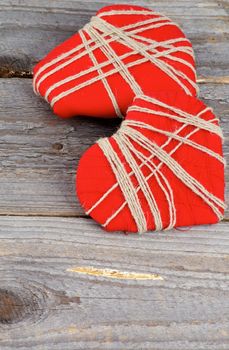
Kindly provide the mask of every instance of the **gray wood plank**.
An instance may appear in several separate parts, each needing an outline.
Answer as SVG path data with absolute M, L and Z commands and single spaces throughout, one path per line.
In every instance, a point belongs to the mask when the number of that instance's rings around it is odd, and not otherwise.
M 0 21 L 1 25 L 0 54 L 0 76 L 25 76 L 31 73 L 32 66 L 54 47 L 74 33 L 87 22 L 96 11 L 103 6 L 113 3 L 113 1 L 70 0 L 68 1 L 56 0 L 49 2 L 44 0 L 40 1 L 28 0 L 1 0 L 0 5 Z M 138 4 L 163 12 L 179 23 L 188 37 L 192 40 L 196 54 L 198 75 L 202 78 L 209 76 L 226 76 L 229 80 L 229 59 L 228 55 L 229 47 L 229 31 L 227 2 L 223 1 L 209 0 L 203 2 L 199 0 L 194 2 L 189 0 L 183 1 L 176 0 L 171 2 L 166 1 L 140 0 L 131 2 Z M 123 0 L 117 0 L 116 3 L 123 3 Z
M 90 219 L 58 218 L 0 217 L 1 260 L 0 269 L 1 286 L 0 291 L 0 350 L 26 349 L 41 350 L 91 350 L 143 349 L 158 350 L 218 350 L 229 349 L 229 324 L 228 319 L 229 303 L 229 254 L 228 222 L 212 226 L 194 227 L 187 232 L 173 231 L 155 234 L 151 233 L 141 235 L 106 234 Z M 147 274 L 148 279 L 141 279 L 143 274 Z
M 96 120 L 92 118 L 76 118 L 65 120 L 55 117 L 45 102 L 33 94 L 31 80 L 25 79 L 0 79 L 0 86 L 0 171 L 0 215 L 36 215 L 73 216 L 85 215 L 75 197 L 75 172 L 78 161 L 84 151 L 100 137 L 111 135 L 118 128 L 119 120 Z M 201 95 L 207 104 L 215 109 L 216 114 L 220 117 L 225 139 L 224 145 L 225 157 L 229 160 L 229 127 L 228 120 L 229 112 L 228 107 L 229 85 L 205 84 L 201 86 Z M 228 167 L 226 170 L 227 182 L 229 181 Z M 225 217 L 229 219 L 228 209 Z M 227 197 L 229 199 L 227 186 Z

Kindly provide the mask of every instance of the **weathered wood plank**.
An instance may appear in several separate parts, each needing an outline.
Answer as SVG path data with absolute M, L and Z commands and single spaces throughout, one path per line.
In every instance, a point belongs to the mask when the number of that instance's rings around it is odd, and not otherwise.
M 22 0 L 2 0 L 0 4 L 1 41 L 0 44 L 0 76 L 7 76 L 14 75 L 19 76 L 31 72 L 32 66 L 54 47 L 74 33 L 87 22 L 90 18 L 100 7 L 113 3 L 113 1 L 96 1 L 86 0 L 82 1 L 74 0 L 65 1 L 57 0 L 50 2 L 44 0 L 40 1 Z M 165 1 L 153 1 L 141 0 L 132 2 L 138 4 L 161 11 L 179 23 L 188 37 L 192 40 L 196 54 L 198 75 L 202 77 L 213 76 L 225 76 L 229 77 L 229 58 L 227 54 L 229 50 L 229 36 L 228 13 L 226 2 L 210 0 L 204 1 L 175 1 L 171 2 Z M 123 2 L 122 0 L 117 0 L 116 3 Z
M 0 350 L 26 349 L 43 350 L 109 349 L 192 350 L 196 349 L 209 350 L 229 349 L 229 324 L 228 320 L 229 304 L 228 261 L 229 247 L 228 224 L 224 223 L 215 226 L 193 227 L 188 233 L 175 231 L 154 234 L 150 233 L 142 236 L 117 234 L 106 234 L 94 223 L 89 219 L 0 217 L 1 260 L 0 269 L 1 286 L 0 293 Z M 144 280 L 138 274 L 147 274 L 149 278 Z M 119 270 L 112 276 L 112 272 L 106 269 Z M 72 272 L 80 269 L 82 273 Z
M 0 79 L 0 160 L 1 164 L 0 175 L 0 215 L 49 215 L 62 216 L 83 215 L 84 213 L 75 197 L 75 171 L 78 161 L 85 149 L 92 145 L 99 137 L 111 135 L 118 126 L 118 120 L 96 120 L 92 118 L 74 118 L 70 120 L 63 120 L 54 116 L 46 103 L 33 94 L 31 80 L 25 79 Z M 229 128 L 228 119 L 229 85 L 222 85 L 206 84 L 201 86 L 201 96 L 205 98 L 206 103 L 214 108 L 216 113 L 220 118 L 225 138 L 224 147 L 226 159 L 229 159 Z M 227 169 L 227 181 L 229 181 L 229 174 Z M 229 218 L 228 210 L 225 218 Z

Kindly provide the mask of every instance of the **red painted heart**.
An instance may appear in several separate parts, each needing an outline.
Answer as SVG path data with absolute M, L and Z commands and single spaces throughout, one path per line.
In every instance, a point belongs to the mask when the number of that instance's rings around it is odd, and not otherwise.
M 126 118 L 122 123 L 120 128 L 112 137 L 100 139 L 97 143 L 87 150 L 80 161 L 77 173 L 77 191 L 78 197 L 86 212 L 109 231 L 119 230 L 134 232 L 143 232 L 149 230 L 167 229 L 173 227 L 213 223 L 218 222 L 222 218 L 225 207 L 224 202 L 224 160 L 222 154 L 222 134 L 216 117 L 209 108 L 196 98 L 185 94 L 179 91 L 155 94 L 150 97 L 143 95 L 136 97 L 132 105 L 128 110 Z
M 190 95 L 196 95 L 196 79 L 192 46 L 179 27 L 168 18 L 151 10 L 142 7 L 129 5 L 112 5 L 101 9 L 82 30 L 54 49 L 34 68 L 34 90 L 48 101 L 57 115 L 64 117 L 70 117 L 76 115 L 86 115 L 98 117 L 112 117 L 125 115 L 128 106 L 132 103 L 134 96 L 141 94 L 147 94 L 153 91 L 160 91 L 165 89 L 172 90 L 180 89 Z

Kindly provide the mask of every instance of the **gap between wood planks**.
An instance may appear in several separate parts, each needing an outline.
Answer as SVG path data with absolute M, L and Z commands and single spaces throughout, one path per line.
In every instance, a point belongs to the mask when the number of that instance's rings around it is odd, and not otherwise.
M 48 218 L 52 217 L 63 218 L 67 218 L 71 219 L 72 218 L 79 218 L 83 219 L 92 220 L 91 217 L 85 214 L 86 215 L 73 215 L 65 214 L 67 215 L 61 214 L 62 215 L 53 213 L 51 215 L 32 213 L 15 213 L 8 214 L 0 213 L 0 218 L 3 217 L 23 217 L 42 218 Z M 229 222 L 229 218 L 225 218 L 220 222 Z
M 30 78 L 30 80 L 33 76 L 32 72 L 30 71 L 17 71 L 11 70 L 7 68 L 3 67 L 0 67 L 0 78 Z
M 23 78 L 32 79 L 33 75 L 34 74 L 30 71 L 15 71 L 4 67 L 0 67 L 0 78 Z M 199 76 L 197 79 L 197 83 L 202 84 L 212 83 L 217 84 L 229 84 L 229 76 L 220 76 L 216 77 L 212 76 L 205 77 L 203 76 Z

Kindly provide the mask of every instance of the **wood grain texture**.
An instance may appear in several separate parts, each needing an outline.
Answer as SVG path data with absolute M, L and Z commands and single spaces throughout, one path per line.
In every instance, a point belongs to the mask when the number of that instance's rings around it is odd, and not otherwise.
M 68 216 L 83 215 L 84 213 L 75 197 L 75 172 L 78 161 L 84 151 L 100 137 L 111 135 L 117 129 L 119 121 L 101 120 L 90 118 L 74 118 L 70 120 L 65 120 L 55 117 L 45 102 L 33 94 L 30 79 L 0 79 L 0 94 L 0 159 L 1 163 L 0 176 L 0 215 L 23 215 Z M 229 112 L 228 108 L 229 94 L 229 85 L 222 85 L 206 84 L 201 86 L 201 95 L 209 106 L 213 107 L 216 113 L 220 117 L 225 139 L 224 145 L 225 155 L 228 160 L 229 154 L 229 126 L 228 122 Z M 227 181 L 229 181 L 229 174 L 227 169 Z M 225 218 L 229 218 L 228 210 Z
M 31 72 L 32 66 L 53 48 L 73 34 L 80 28 L 89 21 L 90 17 L 95 14 L 96 11 L 103 6 L 114 3 L 113 1 L 71 0 L 66 1 L 58 0 L 49 1 L 43 0 L 1 0 L 0 5 L 0 19 L 1 27 L 0 50 L 0 76 L 28 76 Z M 228 57 L 229 46 L 228 5 L 226 1 L 209 0 L 193 1 L 188 0 L 184 1 L 174 0 L 171 2 L 165 0 L 161 1 L 151 0 L 140 0 L 131 2 L 160 11 L 175 20 L 182 28 L 186 34 L 192 41 L 196 55 L 198 74 L 202 80 L 208 76 L 215 77 L 216 81 L 218 76 L 227 76 L 229 80 L 229 55 Z M 116 3 L 123 3 L 123 0 L 116 0 Z
M 88 219 L 1 217 L 0 222 L 1 253 L 0 276 L 1 280 L 0 297 L 0 350 L 28 350 L 76 350 L 81 349 L 106 350 L 110 349 L 191 350 L 197 349 L 216 350 L 229 349 L 229 323 L 228 319 L 229 301 L 229 246 L 228 227 L 226 223 L 213 226 L 194 227 L 187 232 L 173 231 L 161 233 L 149 233 L 142 236 L 117 234 L 106 234 L 94 223 Z M 136 275 L 135 279 L 114 279 L 109 276 L 80 274 L 69 270 L 77 267 L 93 267 L 98 270 L 112 269 L 118 272 L 124 271 L 134 274 L 158 274 L 162 279 L 140 280 Z

